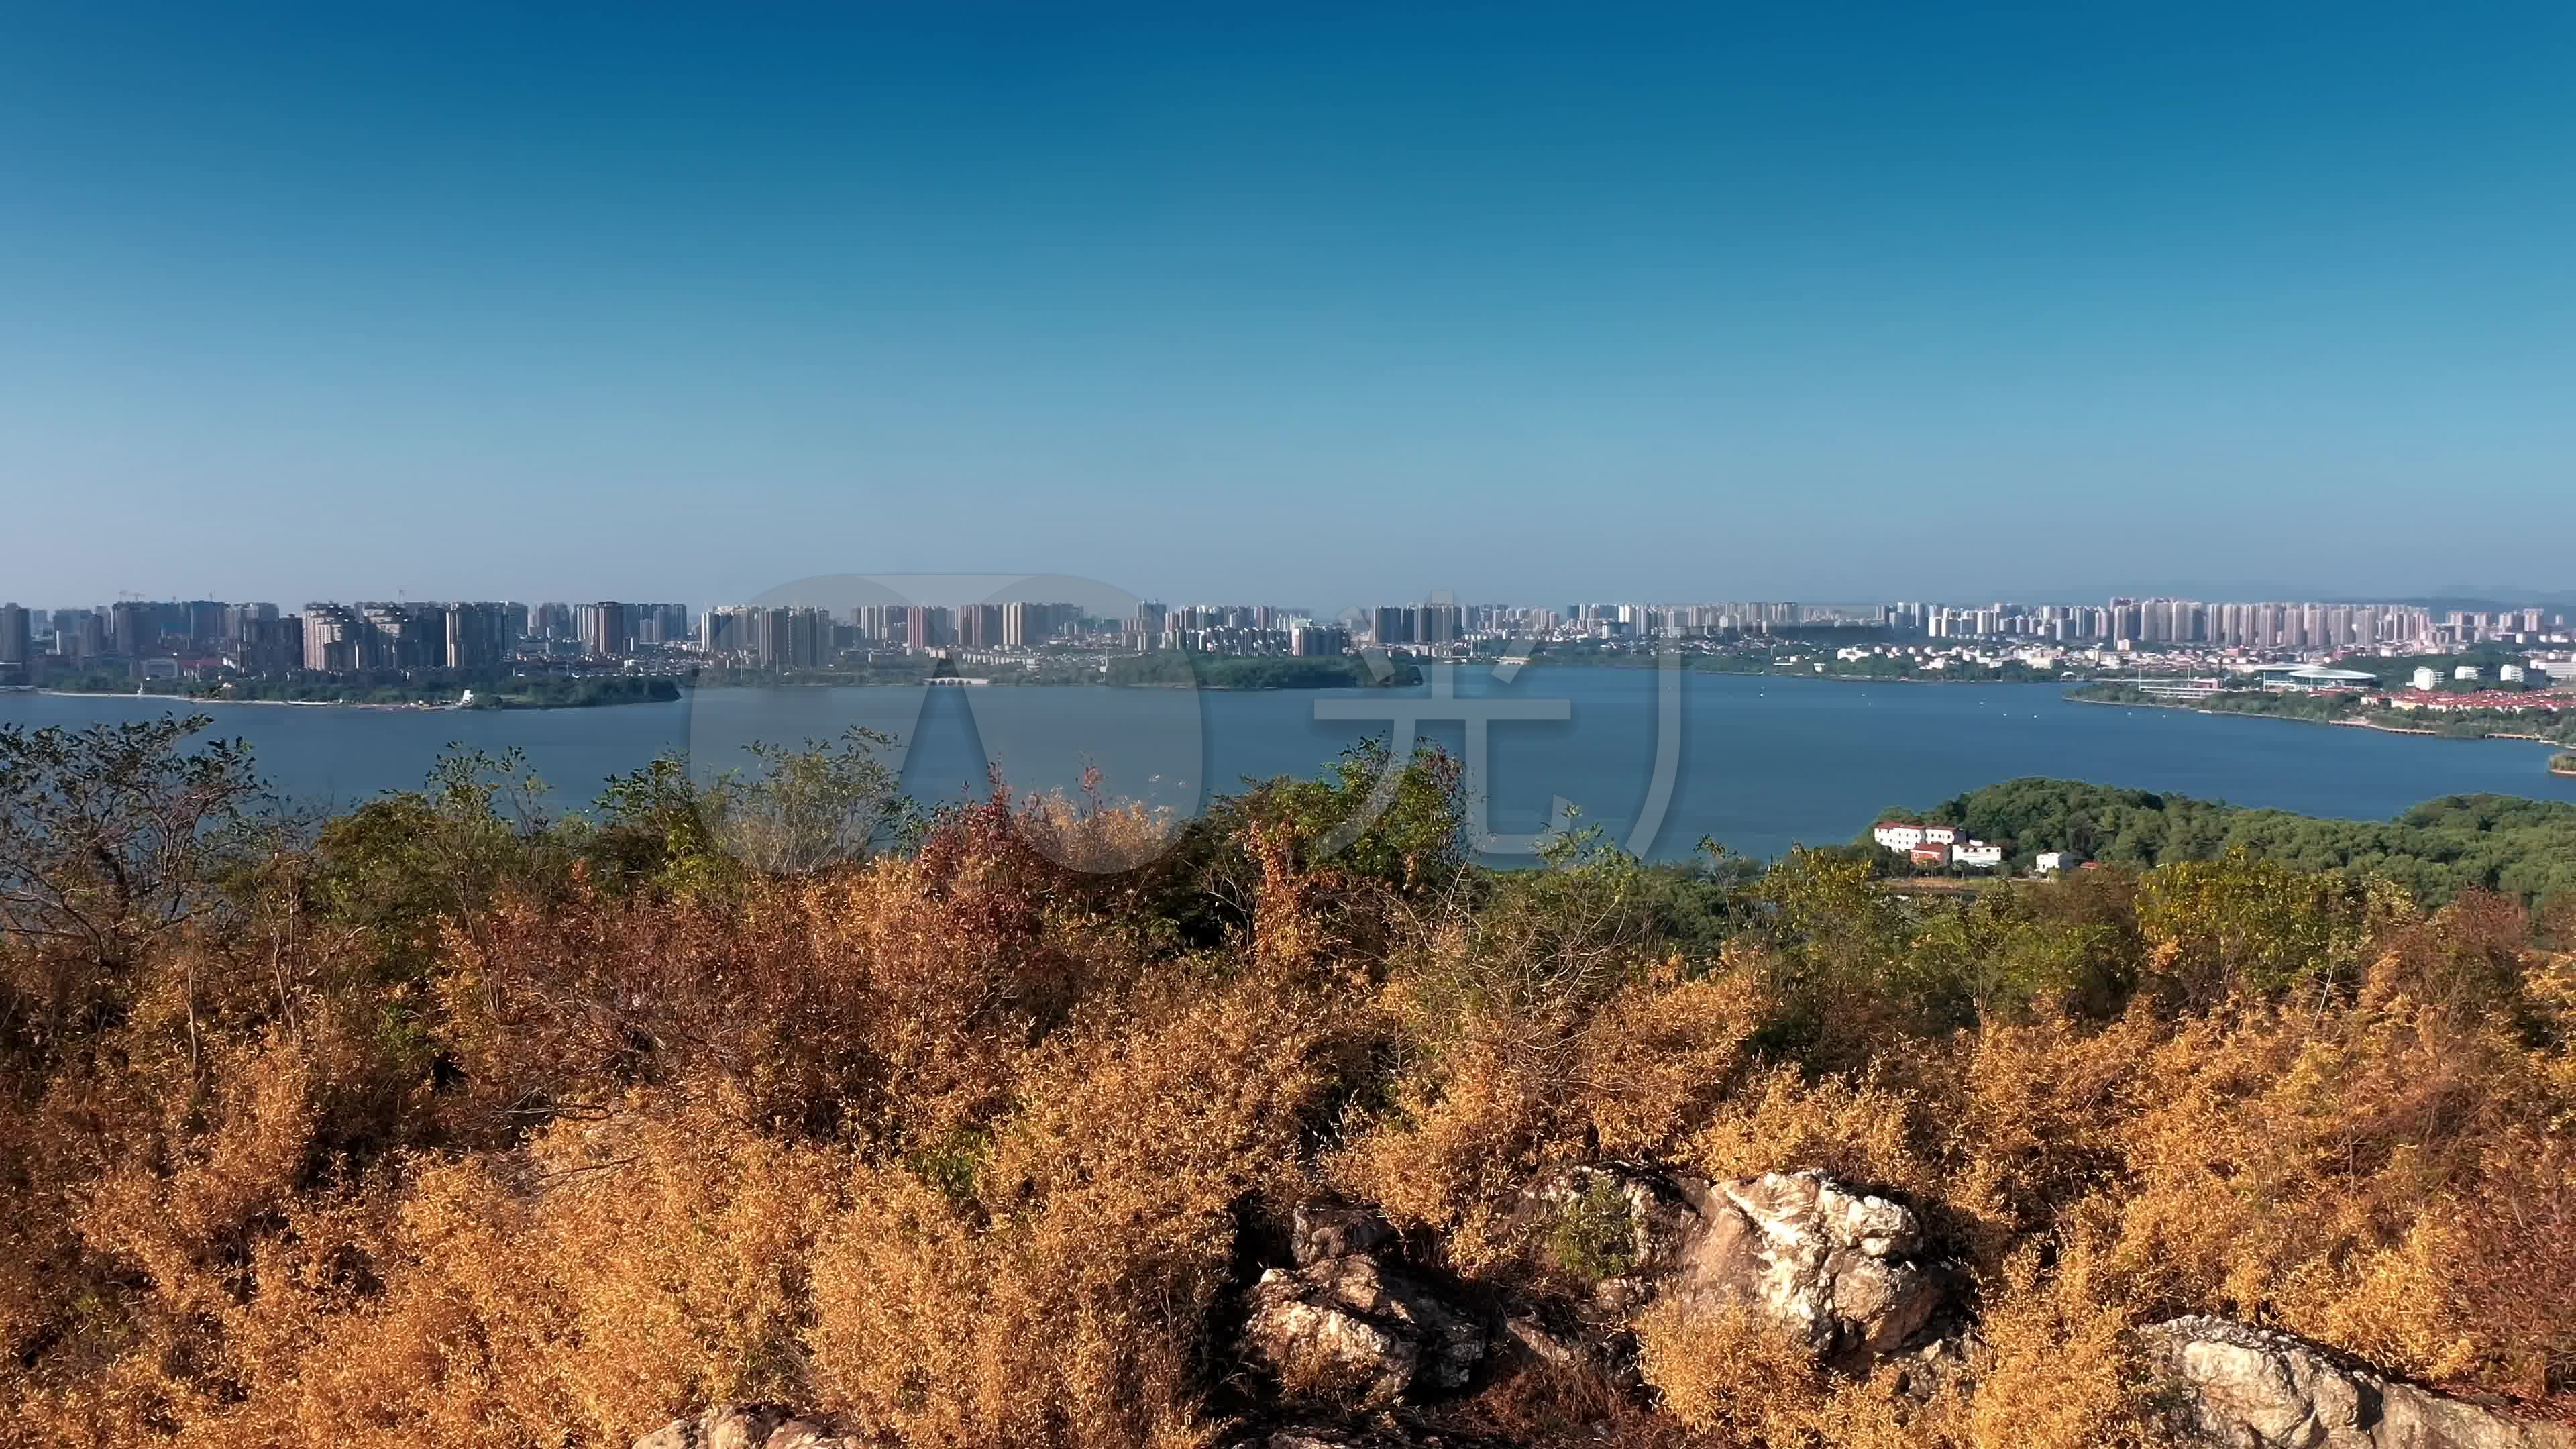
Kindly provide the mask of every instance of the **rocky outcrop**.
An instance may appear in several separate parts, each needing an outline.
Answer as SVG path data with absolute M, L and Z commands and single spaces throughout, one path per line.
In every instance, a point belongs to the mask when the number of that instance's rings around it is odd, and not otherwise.
M 1960 1398 L 1973 1395 L 1982 1367 L 1991 1361 L 1991 1354 L 1977 1328 L 1943 1315 L 1899 1351 L 1879 1361 L 1879 1369 L 1896 1392 L 1921 1403 L 1945 1394 Z
M 718 1405 L 693 1418 L 682 1418 L 634 1441 L 633 1449 L 861 1449 L 861 1440 L 840 1436 L 826 1421 L 805 1416 L 783 1406 L 755 1403 Z
M 1293 1267 L 1267 1269 L 1252 1290 L 1242 1345 L 1246 1357 L 1268 1368 L 1294 1391 L 1324 1394 L 1366 1407 L 1382 1407 L 1412 1393 L 1463 1388 L 1488 1349 L 1487 1334 L 1475 1315 L 1441 1300 L 1424 1285 L 1371 1255 L 1394 1241 L 1383 1221 L 1361 1210 L 1304 1205 L 1297 1208 L 1292 1229 Z
M 1487 1335 L 1473 1316 L 1436 1298 L 1418 1283 L 1364 1255 L 1346 1255 L 1292 1268 L 1270 1268 L 1254 1287 L 1243 1341 L 1247 1356 L 1267 1366 L 1290 1388 L 1323 1392 L 1366 1406 L 1382 1406 L 1418 1390 L 1463 1388 L 1486 1351 Z
M 2174 1377 L 2187 1426 L 2232 1449 L 2576 1449 L 2576 1427 L 2534 1421 L 2389 1378 L 2365 1364 L 2303 1339 L 2212 1317 L 2180 1318 L 2141 1330 L 2141 1341 Z
M 1562 1170 L 1531 1187 L 1516 1217 L 1526 1237 L 1560 1269 L 1594 1280 L 1594 1302 L 1606 1310 L 1625 1313 L 1667 1294 L 1758 1313 L 1796 1332 L 1829 1360 L 1862 1361 L 1896 1352 L 1929 1323 L 1945 1297 L 1943 1278 L 1922 1260 L 1921 1224 L 1906 1206 L 1852 1189 L 1821 1172 L 1772 1173 L 1721 1182 L 1618 1166 L 1584 1166 Z
M 1531 1361 L 1559 1368 L 1572 1368 L 1599 1362 L 1598 1357 L 1579 1334 L 1566 1333 L 1551 1327 L 1535 1314 L 1519 1314 L 1506 1319 L 1502 1327 L 1501 1339 L 1519 1354 Z

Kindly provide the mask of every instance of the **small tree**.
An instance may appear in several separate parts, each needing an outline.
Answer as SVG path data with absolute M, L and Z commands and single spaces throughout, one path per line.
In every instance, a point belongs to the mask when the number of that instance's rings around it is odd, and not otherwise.
M 744 866 L 767 875 L 803 875 L 862 859 L 912 823 L 910 804 L 901 794 L 897 774 L 880 755 L 896 741 L 883 732 L 853 725 L 835 742 L 807 741 L 801 749 L 757 742 L 748 747 L 759 767 L 749 774 L 728 771 L 710 790 L 717 838 Z
M 2174 861 L 2146 874 L 2138 902 L 2138 920 L 2149 950 L 2151 968 L 2196 1004 L 2208 1005 L 2237 992 L 2272 993 L 2300 984 L 2335 984 L 2344 953 L 2335 949 L 2362 916 L 2344 882 L 2325 874 L 2304 873 L 2239 845 L 2219 859 Z
M 212 740 L 191 752 L 182 743 L 212 722 L 208 716 L 173 716 L 161 720 L 80 728 L 0 726 L 0 929 L 12 936 L 68 942 L 99 964 L 123 963 L 140 942 L 184 922 L 214 899 L 217 876 L 245 855 L 252 840 L 253 805 L 261 790 L 244 742 Z

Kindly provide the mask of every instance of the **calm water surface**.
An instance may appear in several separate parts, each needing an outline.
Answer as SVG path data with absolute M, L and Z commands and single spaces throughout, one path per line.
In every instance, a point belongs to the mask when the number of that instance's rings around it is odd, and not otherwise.
M 1683 675 L 1669 801 L 1651 853 L 1684 855 L 1705 835 L 1752 854 L 1850 838 L 1887 805 L 1924 805 L 2016 775 L 2060 776 L 2349 819 L 2382 819 L 2444 793 L 2487 792 L 2576 800 L 2576 780 L 2547 773 L 2548 747 L 2521 742 L 2445 740 L 2257 719 L 2071 703 L 2054 686 L 1880 684 Z M 744 741 L 825 738 L 856 722 L 898 735 L 905 787 L 923 801 L 951 800 L 979 787 L 991 759 L 1017 788 L 1069 788 L 1096 765 L 1108 795 L 1147 799 L 1186 815 L 1248 776 L 1309 775 L 1362 734 L 1387 732 L 1383 707 L 1407 702 L 1428 714 L 1420 733 L 1463 751 L 1462 704 L 1427 698 L 1428 690 L 1234 693 L 1080 688 L 874 688 L 702 691 L 671 704 L 527 712 L 385 711 L 311 707 L 209 706 L 218 733 L 245 738 L 280 791 L 307 803 L 343 807 L 386 790 L 414 786 L 451 742 L 485 749 L 520 748 L 565 804 L 585 803 L 606 777 L 682 749 L 700 771 L 738 762 Z M 1457 695 L 1565 718 L 1503 719 L 1488 725 L 1487 825 L 1498 832 L 1536 831 L 1558 798 L 1628 840 L 1656 787 L 1657 677 L 1652 671 L 1540 668 L 1504 685 L 1483 669 L 1459 671 Z M 76 725 L 157 717 L 175 707 L 166 700 L 0 693 L 0 723 Z M 1321 700 L 1360 700 L 1380 708 L 1380 722 L 1316 717 Z

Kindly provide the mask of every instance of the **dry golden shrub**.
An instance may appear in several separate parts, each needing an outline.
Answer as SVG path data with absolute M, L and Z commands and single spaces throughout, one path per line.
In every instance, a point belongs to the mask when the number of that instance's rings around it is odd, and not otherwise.
M 1602 1442 L 1630 1449 L 1699 1449 L 1703 1438 L 1646 1395 L 1639 1394 L 1627 1377 L 1603 1363 L 1581 1360 L 1559 1363 L 1529 1359 L 1496 1378 L 1463 1407 L 1462 1417 L 1478 1432 L 1514 1444 L 1547 1445 Z
M 1671 1413 L 1714 1445 L 1793 1449 L 2158 1449 L 2169 1442 L 2154 1372 L 2136 1355 L 2122 1311 L 2096 1299 L 2087 1250 L 2078 1243 L 2057 1253 L 2055 1267 L 2044 1274 L 2038 1244 L 2020 1250 L 1988 1289 L 1973 1366 L 1974 1393 L 1949 1382 L 1921 1400 L 1899 1396 L 1890 1368 L 1857 1379 L 1827 1371 L 1794 1335 L 1739 1310 L 1667 1298 L 1642 1313 L 1636 1327 L 1642 1372 Z
M 828 1211 L 836 1176 L 816 1151 L 757 1135 L 721 1113 L 643 1101 L 611 1122 L 559 1123 L 523 1153 L 427 1166 L 397 1203 L 375 1193 L 293 1214 L 259 1244 L 242 1275 L 258 1285 L 212 1317 L 221 1328 L 198 1351 L 220 1356 L 163 1379 L 160 1413 L 186 1442 L 226 1446 L 285 1443 L 509 1445 L 624 1442 L 697 1402 L 799 1392 L 811 1238 Z M 218 1392 L 181 1393 L 211 1378 Z
M 1541 1083 L 1510 1066 L 1494 1048 L 1470 1041 L 1446 1052 L 1438 1081 L 1412 1076 L 1396 1084 L 1380 1120 L 1330 1155 L 1325 1168 L 1331 1181 L 1353 1198 L 1378 1204 L 1396 1223 L 1446 1232 L 1445 1251 L 1458 1267 L 1475 1272 L 1504 1251 L 1502 1226 L 1509 1213 L 1507 1198 L 1523 1184 L 1549 1138 L 1550 1116 Z
M 1682 1147 L 1682 1160 L 1697 1171 L 1716 1178 L 1740 1177 L 1787 1167 L 1819 1168 L 1850 1180 L 1926 1196 L 1934 1181 L 1915 1140 L 1917 1105 L 1910 1090 L 1865 1077 L 1841 1075 L 1810 1081 L 1794 1067 L 1775 1066 L 1761 1070 Z
M 1284 1203 L 1297 1193 L 1300 1140 L 1323 1083 L 1309 1060 L 1317 1029 L 1314 1013 L 1255 980 L 1106 1014 L 1065 1031 L 1030 1062 L 1019 1083 L 1017 1110 L 994 1126 L 989 1142 L 959 1141 L 942 1161 L 862 1166 L 815 1262 L 814 1375 L 829 1400 L 915 1444 L 1182 1445 L 1208 1435 L 1200 1406 L 1211 1382 L 1210 1314 L 1230 1275 L 1239 1215 L 1252 1202 Z
M 1092 876 L 1130 871 L 1155 859 L 1171 846 L 1181 827 L 1169 810 L 1134 802 L 1110 802 L 1098 796 L 1096 771 L 1091 774 L 1079 799 L 1059 791 L 1031 793 L 1023 798 L 1013 817 L 1018 831 L 1040 857 L 1068 869 Z
M 1660 986 L 1636 985 L 1621 992 L 1583 1028 L 1574 1046 L 1574 1110 L 1589 1129 L 1597 1150 L 1614 1157 L 1649 1158 L 1665 1154 L 1737 1087 L 1752 1057 L 1747 1045 L 1765 1018 L 1759 986 L 1747 975 L 1723 975 Z
M 1741 1309 L 1667 1298 L 1647 1309 L 1636 1322 L 1640 1371 L 1672 1415 L 1716 1449 L 1900 1449 L 1953 1442 L 1941 1433 L 1952 1407 L 1946 1403 L 1923 1406 L 1899 1400 L 1886 1380 L 1846 1378 L 1824 1370 L 1811 1350 L 1783 1327 L 1760 1320 Z
M 2136 1353 L 2127 1308 L 2097 1280 L 2098 1258 L 2082 1213 L 2075 1213 L 2067 1233 L 2053 1244 L 2029 1243 L 2015 1251 L 1984 1295 L 1974 1395 L 1940 1405 L 1949 1441 L 1968 1449 L 2078 1449 L 2162 1445 L 2170 1438 L 2160 1410 L 2158 1375 Z M 2043 1247 L 2053 1249 L 2054 1263 L 2043 1272 Z
M 1635 1325 L 1641 1372 L 1676 1418 L 1723 1446 L 1793 1446 L 1804 1442 L 1806 1427 L 1823 1415 L 1834 1389 L 1813 1351 L 1782 1327 L 1764 1322 L 1741 1309 L 1710 1306 L 1668 1297 L 1641 1314 Z
M 2576 1300 L 2576 1145 L 2565 1133 L 2545 1138 L 2538 1133 L 2516 1132 L 2490 1146 L 2482 1189 L 2409 1237 L 2408 1249 L 2427 1261 L 2406 1280 L 2439 1285 L 2441 1322 L 2461 1340 L 2455 1352 L 2464 1374 L 2524 1395 L 2576 1394 L 2576 1317 L 2567 1310 Z
M 1860 1149 L 1842 1148 L 1855 1168 L 1908 1191 L 1944 1249 L 1991 1279 L 2017 1245 L 2053 1231 L 2065 1210 L 2120 1183 L 2125 1168 L 2116 1137 L 2132 1075 L 2163 1029 L 2143 1007 L 2108 1025 L 2085 1024 L 2044 1009 L 2026 1024 L 1994 1023 L 1938 1041 L 1907 1044 L 1882 1051 L 1874 1065 L 1879 1112 L 1845 1111 L 1843 1132 L 1861 1143 Z M 1800 1148 L 1775 1143 L 1737 1148 L 1732 1162 L 1756 1161 L 1761 1151 L 1834 1152 L 1832 1144 Z M 1900 1152 L 1893 1112 L 1901 1095 L 1906 1135 Z
M 984 851 L 936 835 L 917 858 L 879 857 L 863 867 L 814 881 L 749 884 L 737 902 L 613 899 L 587 893 L 564 902 L 504 904 L 471 937 L 452 931 L 442 1000 L 464 1079 L 478 1126 L 520 1118 L 626 1085 L 689 1080 L 721 1084 L 754 1122 L 823 1138 L 854 1131 L 885 1142 L 934 1141 L 1002 1106 L 1015 1059 L 1085 998 L 1125 987 L 1137 968 L 1124 944 L 1050 904 L 1064 871 L 1037 855 L 1005 819 L 980 825 L 995 837 Z
M 2290 1327 L 2420 1374 L 2454 1371 L 2446 1331 L 2422 1319 L 2413 1304 L 2441 1298 L 2419 1275 L 2431 1264 L 2407 1246 L 2409 1235 L 2455 1196 L 2476 1191 L 2487 1145 L 2518 1128 L 2545 1125 L 2567 1109 L 2523 1046 L 2493 1022 L 2463 1020 L 2374 987 L 2351 1009 L 2319 1014 L 2265 1007 L 2187 1022 L 2149 1054 L 2118 1132 L 2128 1180 L 2109 1264 L 2131 1295 L 2175 1306 L 2204 1308 Z
M 170 1102 L 179 1118 L 168 1123 L 151 1153 L 109 1167 L 91 1191 L 79 1217 L 79 1231 L 92 1252 L 130 1262 L 147 1277 L 173 1314 L 212 1314 L 247 1293 L 253 1235 L 262 1222 L 285 1211 L 305 1185 L 316 1115 L 316 1077 L 330 1064 L 327 1050 L 275 1038 L 223 1049 L 208 1066 L 209 1089 L 199 1100 Z
M 2428 918 L 2376 908 L 2274 936 L 2324 940 L 2334 965 L 2265 996 L 2143 994 L 2122 1015 L 2107 967 L 2071 1006 L 2023 993 L 1983 1024 L 1955 1028 L 2024 918 L 1993 912 L 1931 953 L 1908 948 L 1918 922 L 1857 875 L 1800 904 L 1795 940 L 1748 926 L 1696 977 L 1643 929 L 1621 869 L 1448 893 L 1303 867 L 1287 834 L 1227 843 L 1230 899 L 1210 908 L 1186 858 L 1116 877 L 1082 870 L 1147 847 L 1164 824 L 1132 810 L 996 799 L 946 814 L 919 851 L 798 879 L 620 896 L 572 874 L 535 898 L 449 912 L 433 953 L 419 916 L 386 928 L 272 900 L 228 939 L 180 932 L 105 966 L 0 941 L 0 1422 L 50 1444 L 600 1449 L 716 1398 L 790 1398 L 923 1445 L 1200 1446 L 1261 1387 L 1227 1357 L 1229 1306 L 1294 1201 L 1323 1183 L 1423 1230 L 1475 1291 L 1551 1291 L 1510 1266 L 1506 1220 L 1531 1175 L 1555 1163 L 1621 1156 L 1719 1176 L 1813 1167 L 1905 1194 L 1974 1282 L 1979 1392 L 1911 1405 L 1885 1380 L 1836 1378 L 1745 1320 L 1662 1305 L 1639 1328 L 1663 1412 L 1599 1374 L 1550 1368 L 1487 1385 L 1465 1412 L 1501 1426 L 1666 1443 L 1990 1447 L 2149 1443 L 2148 1388 L 2127 1330 L 2177 1312 L 2214 1311 L 2301 1331 L 2407 1371 L 2527 1393 L 2576 1390 L 2576 1057 L 2576 958 L 2537 949 L 2518 905 L 2470 895 Z M 2142 940 L 2130 892 L 2082 882 L 2033 893 L 2033 919 Z M 2207 922 L 2177 921 L 2160 967 L 2197 982 L 2227 976 L 2187 957 Z
M 1520 1190 L 1540 1164 L 1601 1154 L 1655 1157 L 1671 1153 L 1687 1131 L 1714 1110 L 1749 1066 L 1748 1041 L 1761 1022 L 1760 991 L 1746 978 L 1731 976 L 1682 981 L 1665 977 L 1631 984 L 1601 1003 L 1482 1002 L 1441 1016 L 1436 1032 L 1422 1024 L 1428 1010 L 1413 979 L 1400 979 L 1388 989 L 1389 1008 L 1411 1039 L 1433 1044 L 1392 1088 L 1390 1107 L 1330 1157 L 1325 1170 L 1344 1192 L 1381 1206 L 1398 1220 L 1444 1230 L 1444 1252 L 1460 1269 L 1481 1270 L 1510 1250 L 1505 1226 Z

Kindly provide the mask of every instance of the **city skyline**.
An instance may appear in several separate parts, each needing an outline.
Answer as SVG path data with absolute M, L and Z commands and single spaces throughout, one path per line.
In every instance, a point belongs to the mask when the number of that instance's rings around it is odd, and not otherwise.
M 1905 600 L 1957 609 L 2100 606 L 2107 601 L 2283 604 L 2468 611 L 2576 609 L 2576 590 L 2456 589 L 2418 593 L 2112 586 L 2053 590 L 1970 590 L 1953 594 L 1901 588 L 1845 597 L 1795 589 L 1774 595 L 1732 590 L 1740 600 L 1758 599 L 1825 610 L 1869 608 Z M 390 606 L 498 603 L 527 608 L 577 608 L 610 598 L 550 589 L 444 594 L 367 587 L 334 595 L 310 590 L 193 598 L 183 591 L 118 590 L 112 598 L 79 599 L 77 589 L 51 599 L 16 585 L 23 576 L 14 571 L 0 575 L 0 600 L 32 609 L 65 608 L 112 610 L 121 603 L 186 606 L 293 608 L 325 605 Z M 1615 587 L 1550 595 L 1507 589 L 1471 599 L 1458 589 L 1438 587 L 1413 592 L 1381 591 L 1330 607 L 1308 598 L 1284 605 L 1262 591 L 1218 590 L 1201 594 L 1152 588 L 1131 597 L 1169 607 L 1232 605 L 1260 597 L 1266 606 L 1322 618 L 1365 612 L 1393 601 L 1403 605 L 1472 603 L 1522 609 L 1634 603 L 1653 607 L 1710 605 L 1726 590 L 1701 589 L 1659 594 Z M 946 577 L 975 581 L 950 595 L 931 587 L 915 601 L 950 608 L 1005 601 L 977 597 L 986 581 L 1011 576 L 983 571 L 950 575 L 835 575 L 819 593 L 848 588 L 847 582 L 899 578 L 908 584 Z M 792 584 L 748 594 L 689 598 L 680 606 L 696 611 L 769 603 L 815 604 L 820 600 L 790 599 L 799 586 Z M 669 588 L 648 588 L 608 600 L 636 607 L 667 607 L 650 599 L 680 597 Z M 1031 579 L 1065 580 L 1064 575 L 1030 575 Z M 850 605 L 825 605 L 843 613 Z
M 550 577 L 571 597 L 754 598 L 779 579 L 863 567 L 1062 569 L 1189 594 L 1365 601 L 1428 579 L 1470 597 L 1688 596 L 1711 575 L 1759 597 L 2044 596 L 2072 578 L 2256 597 L 2564 590 L 2576 531 L 2562 503 L 2576 446 L 2576 197 L 2562 177 L 2576 134 L 2576 10 L 2509 4 L 2472 23 L 2418 7 L 2170 7 L 2124 15 L 2011 4 L 1958 15 L 1651 9 L 1536 11 L 874 9 L 760 16 L 293 7 L 246 15 L 151 5 L 16 7 L 0 26 L 11 184 L 0 192 L 0 463 L 18 593 L 59 599 L 168 586 L 219 598 L 490 597 Z
M 42 660 L 198 661 L 253 675 L 423 669 L 496 670 L 519 664 L 666 655 L 749 659 L 765 668 L 824 668 L 852 649 L 1023 654 L 1054 645 L 1314 656 L 1342 654 L 1362 645 L 1441 648 L 1513 638 L 1690 639 L 1851 628 L 1952 643 L 2012 639 L 2050 644 L 2316 654 L 2564 640 L 2569 613 L 2540 604 L 2442 611 L 2417 604 L 2112 596 L 2099 605 L 2004 601 L 1970 606 L 1920 600 L 1866 603 L 1598 601 L 1546 606 L 1459 601 L 1447 596 L 1326 613 L 1288 605 L 1128 600 L 1129 608 L 1033 598 L 935 603 L 876 602 L 834 607 L 795 597 L 703 605 L 618 601 L 310 601 L 291 614 L 275 603 L 167 599 L 35 608 L 0 600 L 0 667 L 22 672 Z M 865 581 L 815 581 L 848 591 Z

